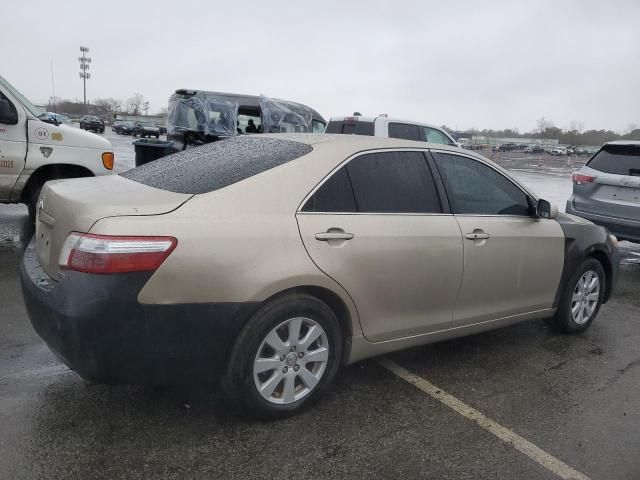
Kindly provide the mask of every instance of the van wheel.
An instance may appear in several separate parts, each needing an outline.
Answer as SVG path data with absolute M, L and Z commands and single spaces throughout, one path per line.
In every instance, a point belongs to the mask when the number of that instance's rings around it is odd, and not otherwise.
M 556 314 L 547 322 L 553 330 L 569 334 L 581 333 L 591 325 L 598 313 L 605 293 L 605 272 L 600 262 L 593 258 L 588 258 L 579 267 L 566 285 L 561 297 Z
M 44 183 L 40 183 L 30 187 L 29 191 L 26 196 L 26 203 L 28 211 L 29 216 L 32 221 L 35 221 L 37 211 L 37 202 L 41 192 Z
M 241 405 L 247 414 L 265 419 L 283 418 L 297 412 L 309 405 L 332 380 L 339 366 L 342 350 L 342 340 L 338 321 L 334 313 L 325 303 L 314 297 L 306 294 L 295 294 L 279 298 L 263 306 L 252 316 L 239 335 L 234 345 L 222 383 L 228 398 Z

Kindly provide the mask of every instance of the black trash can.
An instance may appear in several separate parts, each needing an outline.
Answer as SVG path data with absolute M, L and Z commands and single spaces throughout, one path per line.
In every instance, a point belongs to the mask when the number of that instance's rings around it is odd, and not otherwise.
M 132 142 L 135 148 L 135 163 L 136 167 L 171 154 L 173 150 L 173 142 L 169 141 L 153 139 L 148 139 L 144 138 Z

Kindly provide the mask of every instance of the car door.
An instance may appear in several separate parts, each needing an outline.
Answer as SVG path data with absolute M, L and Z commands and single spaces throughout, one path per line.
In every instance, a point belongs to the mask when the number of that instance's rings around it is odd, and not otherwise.
M 302 240 L 314 263 L 348 292 L 357 307 L 364 334 L 370 341 L 380 341 L 420 334 L 448 327 L 452 320 L 453 309 L 462 278 L 462 238 L 457 222 L 451 214 L 444 212 L 431 169 L 423 152 L 404 150 L 370 152 L 357 155 L 339 167 L 307 198 L 297 215 Z
M 18 103 L 12 100 L 0 91 L 0 100 L 8 101 L 10 113 L 14 114 L 14 118 L 11 122 L 7 119 L 0 120 L 0 200 L 6 201 L 10 199 L 12 190 L 15 185 L 20 174 L 24 170 L 27 148 L 25 123 L 26 121 L 26 115 Z
M 564 258 L 564 233 L 556 220 L 539 218 L 533 215 L 535 202 L 521 187 L 493 166 L 477 159 L 447 152 L 433 152 L 436 164 L 444 183 L 451 208 L 462 232 L 464 247 L 464 271 L 461 289 L 454 311 L 454 322 L 462 324 L 474 323 L 544 310 L 552 307 L 562 271 Z

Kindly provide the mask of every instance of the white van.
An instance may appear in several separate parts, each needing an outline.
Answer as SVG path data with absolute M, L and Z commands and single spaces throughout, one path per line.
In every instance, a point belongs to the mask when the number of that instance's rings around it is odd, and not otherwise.
M 114 155 L 110 142 L 101 136 L 58 122 L 45 112 L 41 112 L 0 75 L 0 203 L 27 203 L 31 217 L 35 217 L 36 205 L 42 187 L 47 180 L 103 175 L 112 173 L 114 164 Z
M 359 115 L 340 117 L 331 117 L 324 133 L 364 135 L 412 140 L 447 145 L 461 147 L 446 131 L 439 127 L 425 123 L 391 118 L 386 115 L 380 115 L 376 117 L 366 117 Z

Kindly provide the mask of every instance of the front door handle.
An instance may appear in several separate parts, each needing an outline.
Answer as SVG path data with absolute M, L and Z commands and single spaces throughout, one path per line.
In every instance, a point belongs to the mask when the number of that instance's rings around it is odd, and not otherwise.
M 321 233 L 316 233 L 315 236 L 316 240 L 322 241 L 343 240 L 350 240 L 354 238 L 353 234 L 341 231 L 329 231 Z
M 472 233 L 467 233 L 465 236 L 466 239 L 473 240 L 478 240 L 489 239 L 490 237 L 491 236 L 487 233 L 481 232 L 476 232 Z

